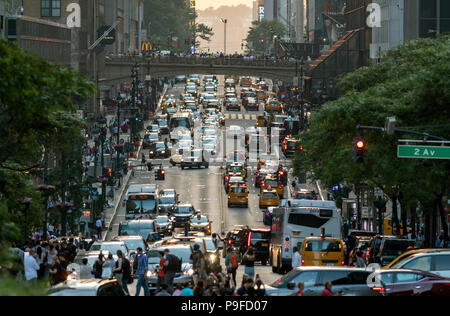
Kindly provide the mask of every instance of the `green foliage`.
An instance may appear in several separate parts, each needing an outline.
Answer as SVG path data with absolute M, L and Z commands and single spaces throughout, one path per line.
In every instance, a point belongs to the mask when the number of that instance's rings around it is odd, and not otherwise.
M 66 155 L 73 169 L 69 171 L 74 178 L 73 183 L 81 183 L 81 147 L 84 141 L 80 131 L 82 122 L 73 114 L 75 110 L 74 101 L 86 99 L 95 89 L 90 81 L 69 69 L 54 65 L 31 53 L 26 53 L 13 44 L 0 40 L 0 71 L 2 79 L 0 83 L 0 138 L 2 142 L 0 149 L 0 224 L 1 228 L 0 242 L 21 241 L 24 231 L 28 237 L 33 229 L 38 229 L 42 227 L 44 216 L 44 202 L 31 176 L 42 177 L 43 157 L 44 149 L 59 158 L 62 153 Z M 28 208 L 22 202 L 25 197 L 33 199 Z
M 253 21 L 247 36 L 247 43 L 251 44 L 251 50 L 257 53 L 264 53 L 268 51 L 268 48 L 273 41 L 274 36 L 277 36 L 277 38 L 282 38 L 287 33 L 286 28 L 281 22 L 274 20 L 265 20 L 265 19 L 260 22 L 258 21 Z M 263 39 L 265 43 L 261 43 L 261 39 Z
M 361 130 L 361 136 L 365 139 L 366 147 L 363 164 L 354 164 L 352 160 L 352 142 L 356 137 L 356 125 L 377 126 L 384 126 L 385 118 L 394 115 L 397 119 L 397 127 L 402 127 L 448 138 L 450 134 L 449 120 L 450 116 L 450 76 L 450 36 L 444 36 L 437 39 L 426 39 L 408 42 L 404 45 L 388 52 L 380 65 L 362 68 L 341 78 L 339 84 L 343 96 L 336 101 L 325 104 L 312 118 L 310 130 L 302 134 L 304 151 L 298 153 L 294 159 L 294 166 L 297 172 L 313 171 L 312 177 L 319 179 L 328 186 L 340 183 L 356 184 L 364 181 L 374 187 L 381 187 L 388 196 L 400 191 L 403 196 L 402 205 L 421 201 L 423 205 L 430 204 L 438 195 L 446 193 L 450 189 L 449 162 L 441 160 L 432 161 L 428 160 L 397 159 L 397 138 L 417 139 L 417 136 L 396 133 L 393 137 L 377 131 Z

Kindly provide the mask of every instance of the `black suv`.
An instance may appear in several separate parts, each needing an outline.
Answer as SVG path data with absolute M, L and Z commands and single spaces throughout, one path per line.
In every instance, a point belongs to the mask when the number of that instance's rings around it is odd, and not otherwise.
M 254 249 L 255 253 L 255 261 L 260 262 L 265 266 L 269 260 L 269 253 L 271 237 L 271 231 L 268 229 L 251 229 L 250 233 L 247 240 L 247 246 L 250 245 Z
M 182 205 L 180 204 L 175 206 L 172 212 L 173 228 L 180 227 L 184 228 L 186 224 L 191 222 L 190 221 L 191 217 L 196 213 L 194 208 L 192 205 L 188 204 L 184 204 Z

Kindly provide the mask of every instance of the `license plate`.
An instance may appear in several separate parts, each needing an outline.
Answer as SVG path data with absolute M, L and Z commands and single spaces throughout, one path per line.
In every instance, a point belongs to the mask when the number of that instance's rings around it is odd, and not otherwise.
M 266 247 L 268 247 L 268 243 L 261 243 L 261 246 Z
M 293 233 L 294 236 L 298 236 L 302 233 L 300 232 L 293 232 Z
M 327 263 L 327 266 L 334 266 L 334 263 Z

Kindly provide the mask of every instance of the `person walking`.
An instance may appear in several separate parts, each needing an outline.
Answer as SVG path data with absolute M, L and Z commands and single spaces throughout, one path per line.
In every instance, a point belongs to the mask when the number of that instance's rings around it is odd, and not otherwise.
M 98 217 L 96 221 L 96 226 L 98 238 L 101 240 L 102 238 L 102 231 L 103 223 L 100 217 Z
M 102 253 L 100 253 L 97 260 L 95 262 L 93 268 L 93 274 L 95 278 L 96 279 L 100 279 L 102 278 L 103 266 L 103 259 L 104 257 Z
M 36 285 L 38 276 L 38 272 L 40 269 L 40 267 L 35 258 L 35 253 L 34 249 L 30 249 L 29 251 L 29 255 L 25 257 L 24 263 L 25 277 L 26 281 L 32 285 Z
M 80 278 L 81 280 L 86 279 L 92 279 L 92 268 L 90 264 L 88 263 L 88 259 L 83 257 L 82 264 L 80 267 Z
M 297 284 L 299 290 L 297 291 L 295 296 L 304 296 L 303 292 L 304 290 L 304 284 L 303 282 L 299 282 L 298 285 Z
M 362 259 L 362 254 L 360 250 L 357 250 L 356 253 L 356 257 L 357 257 L 355 265 L 355 267 L 360 268 L 365 268 L 366 266 L 366 264 L 363 258 Z
M 166 261 L 164 257 L 164 252 L 162 251 L 159 252 L 160 263 L 157 270 L 158 279 L 157 280 L 157 287 L 156 291 L 159 292 L 160 290 L 161 285 L 165 284 L 165 270 L 166 268 L 165 263 Z
M 176 273 L 179 272 L 180 268 L 180 263 L 181 263 L 180 259 L 176 256 L 170 253 L 169 249 L 165 249 L 164 251 L 164 255 L 165 263 L 164 262 L 165 270 L 165 283 L 168 287 L 170 293 L 173 293 L 173 281 Z
M 245 271 L 244 269 L 245 274 L 251 278 L 252 279 L 254 278 L 255 272 L 254 268 L 255 256 L 253 248 L 250 247 L 246 252 L 243 257 L 243 262 L 245 266 Z
M 148 271 L 148 261 L 147 256 L 143 251 L 141 247 L 137 248 L 137 255 L 136 259 L 138 262 L 138 267 L 136 273 L 137 277 L 138 275 L 138 280 L 136 288 L 136 296 L 139 296 L 140 294 L 141 287 L 145 288 L 144 289 L 144 295 L 146 296 L 150 296 L 150 294 L 146 278 L 146 275 Z
M 332 291 L 332 284 L 329 280 L 327 283 L 326 281 L 325 287 L 322 292 L 321 296 L 334 296 L 334 295 Z
M 113 272 L 117 280 L 122 287 L 126 294 L 129 295 L 128 285 L 128 281 L 130 277 L 130 263 L 124 256 L 121 250 L 117 250 L 116 254 L 117 254 L 118 259 L 115 264 L 115 268 Z
M 227 272 L 229 276 L 230 274 L 232 279 L 235 287 L 237 286 L 236 277 L 237 270 L 239 267 L 239 263 L 240 259 L 238 254 L 234 248 L 232 247 L 228 247 L 227 254 L 225 258 L 225 264 L 227 268 Z
M 190 257 L 190 263 L 193 265 L 194 275 L 196 275 L 198 279 L 193 279 L 196 284 L 198 280 L 199 279 L 203 280 L 206 280 L 208 276 L 206 270 L 206 264 L 205 259 L 202 252 L 200 250 L 200 246 L 197 244 L 194 245 L 194 250 L 191 256 Z
M 292 269 L 294 270 L 298 267 L 302 266 L 302 258 L 299 250 L 298 247 L 294 247 L 293 249 L 292 262 Z
M 52 264 L 49 269 L 49 273 L 51 277 L 51 284 L 52 286 L 60 283 L 63 282 L 67 279 L 67 273 L 65 269 L 63 267 L 57 255 L 52 260 Z
M 103 264 L 102 277 L 102 279 L 109 279 L 111 278 L 113 274 L 113 270 L 115 269 L 115 262 L 112 254 L 110 253 L 107 258 Z

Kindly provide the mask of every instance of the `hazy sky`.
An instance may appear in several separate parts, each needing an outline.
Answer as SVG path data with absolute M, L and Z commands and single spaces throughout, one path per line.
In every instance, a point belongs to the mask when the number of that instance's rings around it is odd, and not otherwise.
M 196 0 L 196 7 L 201 10 L 203 10 L 210 7 L 218 8 L 218 7 L 226 5 L 230 6 L 234 6 L 242 4 L 252 7 L 253 5 L 253 0 Z

